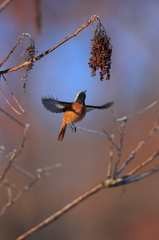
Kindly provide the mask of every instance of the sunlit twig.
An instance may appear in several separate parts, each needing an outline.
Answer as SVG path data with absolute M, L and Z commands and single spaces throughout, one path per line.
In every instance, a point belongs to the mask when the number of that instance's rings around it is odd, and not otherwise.
M 85 28 L 91 24 L 92 22 L 97 20 L 100 21 L 99 17 L 98 16 L 94 16 L 90 18 L 85 24 L 81 25 L 79 29 L 77 30 L 72 34 L 67 37 L 57 44 L 48 50 L 36 57 L 30 61 L 27 61 L 15 67 L 7 69 L 0 71 L 0 74 L 4 74 L 15 71 L 19 70 L 19 69 L 24 67 L 30 64 L 39 60 L 43 57 L 45 57 L 45 56 L 53 51 L 67 41 L 76 36 Z
M 27 33 L 23 33 L 21 37 L 20 35 L 19 38 L 17 42 L 10 52 L 9 53 L 5 58 L 0 64 L 0 67 L 8 60 L 10 56 L 14 51 L 20 43 L 21 43 L 25 36 L 29 37 L 30 38 L 32 37 Z
M 9 108 L 10 106 L 12 110 L 18 114 L 20 115 L 22 114 L 18 112 L 10 103 L 5 96 L 3 91 L 0 85 L 0 91 L 4 99 L 9 106 Z
M 13 0 L 4 0 L 0 5 L 0 11 L 1 11 Z
M 14 97 L 13 91 L 12 91 L 10 86 L 3 74 L 2 74 L 4 81 L 5 81 L 8 88 L 14 100 L 18 106 L 21 110 L 23 112 L 26 114 L 26 113 L 19 103 L 15 96 Z
M 115 120 L 118 122 L 121 121 L 126 121 L 131 118 L 135 116 L 144 112 L 152 107 L 156 104 L 157 104 L 157 101 L 154 101 L 154 102 L 144 109 L 135 113 L 136 114 L 131 115 L 128 117 L 125 116 L 121 118 Z

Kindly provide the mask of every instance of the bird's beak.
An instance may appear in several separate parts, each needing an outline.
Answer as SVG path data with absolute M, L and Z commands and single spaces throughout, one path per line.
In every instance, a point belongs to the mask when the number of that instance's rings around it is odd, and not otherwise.
M 83 91 L 86 93 L 87 90 Z

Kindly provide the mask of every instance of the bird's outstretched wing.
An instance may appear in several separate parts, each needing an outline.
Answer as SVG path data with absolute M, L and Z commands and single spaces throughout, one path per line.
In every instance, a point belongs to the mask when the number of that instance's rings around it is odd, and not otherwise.
M 71 103 L 63 102 L 59 101 L 53 98 L 55 97 L 48 95 L 43 97 L 42 96 L 41 100 L 44 107 L 51 112 L 56 113 L 61 113 L 66 111 L 68 107 L 69 109 L 71 105 Z
M 109 102 L 105 104 L 100 106 L 96 106 L 86 105 L 86 112 L 88 112 L 95 109 L 105 109 L 110 107 L 115 103 L 113 102 Z

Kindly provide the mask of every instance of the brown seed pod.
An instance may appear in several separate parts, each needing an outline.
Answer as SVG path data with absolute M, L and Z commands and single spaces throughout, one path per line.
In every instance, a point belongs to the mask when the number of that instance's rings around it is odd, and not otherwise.
M 90 52 L 91 56 L 88 63 L 90 68 L 91 68 L 92 72 L 91 71 L 91 76 L 95 76 L 96 74 L 96 70 L 100 70 L 99 75 L 100 73 L 100 78 L 101 82 L 104 78 L 104 75 L 106 75 L 106 80 L 109 80 L 110 78 L 111 59 L 112 50 L 112 46 L 110 43 L 110 38 L 107 34 L 105 29 L 101 23 L 102 22 L 99 22 L 96 27 L 96 30 L 94 31 L 94 35 L 91 40 L 92 42 L 91 50 Z

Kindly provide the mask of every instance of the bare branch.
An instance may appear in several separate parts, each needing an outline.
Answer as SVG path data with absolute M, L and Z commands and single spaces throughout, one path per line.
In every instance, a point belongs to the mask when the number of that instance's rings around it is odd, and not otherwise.
M 145 161 L 140 164 L 127 174 L 125 174 L 127 175 L 123 177 L 133 176 L 131 175 L 133 175 L 142 168 L 151 162 L 159 155 L 159 151 L 156 151 L 154 154 Z
M 149 133 L 146 139 L 144 140 L 146 141 L 143 141 L 139 142 L 138 146 L 136 148 L 126 160 L 122 166 L 116 173 L 116 175 L 119 175 L 126 167 L 131 161 L 132 160 L 133 160 L 135 156 L 142 147 L 149 141 L 157 130 L 159 130 L 159 118 L 154 125 L 154 126 L 150 132 Z
M 4 0 L 0 5 L 0 11 L 1 11 L 13 0 Z
M 124 117 L 117 119 L 115 120 L 119 122 L 120 121 L 126 121 L 131 118 L 135 116 L 144 112 L 152 107 L 156 104 L 157 104 L 157 101 L 154 101 L 154 102 L 144 109 L 134 114 L 129 116 L 129 117 L 124 116 Z
M 37 176 L 35 177 L 34 177 L 28 185 L 24 186 L 24 188 L 10 201 L 5 204 L 0 211 L 0 216 L 1 216 L 5 213 L 8 208 L 9 208 L 19 200 L 24 193 L 31 189 L 32 186 L 36 183 L 39 178 Z
M 90 18 L 85 24 L 81 25 L 79 29 L 69 36 L 64 39 L 56 45 L 43 53 L 33 59 L 29 61 L 27 61 L 15 67 L 7 69 L 0 71 L 0 74 L 4 74 L 15 71 L 19 70 L 19 69 L 24 67 L 30 64 L 39 60 L 43 57 L 45 57 L 45 56 L 53 51 L 67 41 L 76 36 L 85 28 L 91 24 L 92 22 L 97 20 L 100 21 L 99 17 L 98 16 L 94 16 Z
M 129 119 L 133 117 L 146 111 L 152 107 L 157 104 L 157 101 L 154 101 L 154 102 L 144 109 L 132 115 L 131 115 L 128 117 Z
M 12 155 L 14 151 L 10 152 L 3 158 L 3 159 L 0 165 L 2 165 L 6 160 L 6 159 Z
M 32 178 L 31 182 L 28 185 L 24 186 L 22 190 L 18 192 L 18 194 L 13 198 L 12 199 L 11 187 L 8 183 L 8 181 L 4 180 L 5 186 L 6 184 L 5 182 L 7 182 L 7 188 L 8 187 L 7 191 L 8 193 L 8 197 L 11 196 L 9 201 L 3 206 L 0 212 L 0 216 L 2 216 L 6 211 L 8 209 L 14 204 L 21 198 L 23 194 L 30 190 L 33 185 L 44 176 L 48 176 L 49 175 L 45 173 L 47 172 L 54 168 L 61 166 L 60 164 L 55 164 L 51 166 L 49 166 L 39 170 L 39 169 L 35 171 L 37 172 L 35 176 L 31 174 L 25 170 L 12 164 L 11 166 L 15 168 L 17 170 L 23 173 Z
M 117 122 L 114 112 L 114 106 L 113 108 L 112 106 L 111 111 L 113 118 L 115 124 L 118 130 L 119 134 L 121 134 L 121 130 Z
M 23 33 L 21 37 L 20 35 L 19 38 L 16 44 L 15 45 L 6 57 L 0 64 L 0 67 L 7 61 L 10 56 L 14 51 L 20 43 L 21 43 L 25 36 L 29 37 L 31 40 L 31 36 L 27 33 Z
M 136 181 L 142 180 L 142 179 L 151 175 L 159 171 L 159 166 L 155 166 L 157 167 L 153 167 L 152 169 L 147 172 L 145 172 L 141 174 L 137 175 L 133 177 L 127 178 L 125 178 L 122 184 L 127 184 L 132 183 Z
M 34 178 L 35 176 L 27 171 L 21 168 L 20 167 L 13 164 L 11 164 L 11 167 L 17 170 L 22 173 L 31 178 Z
M 16 157 L 19 156 L 22 151 L 26 141 L 27 129 L 28 131 L 29 124 L 26 124 L 24 128 L 24 130 L 22 142 L 20 147 L 18 151 L 16 150 L 14 150 L 10 157 L 10 160 L 8 164 L 4 170 L 1 176 L 0 177 L 0 181 L 4 178 L 9 169 L 10 169 L 11 165 Z
M 5 96 L 3 91 L 0 85 L 0 91 L 3 97 L 6 102 L 11 108 L 13 111 L 20 115 L 22 114 L 18 112 L 9 102 Z
M 67 205 L 59 211 L 49 217 L 39 224 L 22 235 L 15 240 L 20 240 L 25 239 L 29 236 L 46 226 L 48 225 L 63 215 L 68 211 L 87 198 L 94 194 L 100 190 L 104 188 L 104 186 L 102 182 L 95 187 L 88 191 L 84 194 L 79 197 L 75 200 L 71 202 L 71 203 Z
M 5 148 L 2 144 L 0 147 L 0 157 L 1 157 L 5 149 Z
M 112 175 L 112 168 L 113 160 L 114 150 L 114 146 L 111 142 L 110 151 L 109 157 L 110 156 L 108 167 L 107 175 L 107 179 L 110 179 Z M 112 141 L 114 141 L 114 135 L 111 135 Z
M 6 112 L 1 108 L 0 107 L 0 111 L 1 111 L 6 115 L 19 124 L 23 127 L 25 128 L 26 125 L 21 122 Z
M 118 167 L 118 166 L 120 162 L 121 156 L 122 156 L 123 144 L 125 134 L 126 122 L 128 121 L 123 121 L 121 125 L 121 129 L 120 140 L 120 146 L 118 155 L 116 163 L 114 169 L 114 178 L 116 178 L 116 174 Z
M 26 113 L 19 103 L 15 96 L 14 97 L 13 91 L 12 91 L 10 86 L 8 82 L 4 76 L 3 74 L 2 74 L 4 81 L 5 81 L 8 88 L 14 100 L 18 106 L 21 110 L 23 112 L 26 114 Z M 6 97 L 5 100 L 7 100 Z M 19 112 L 18 114 L 20 114 Z
M 44 168 L 40 168 L 36 170 L 37 174 L 43 174 L 55 168 L 60 167 L 62 166 L 60 165 L 62 164 L 58 163 L 50 166 L 48 166 Z
M 102 128 L 104 131 L 104 133 L 103 133 L 96 131 L 83 128 L 79 127 L 78 128 L 79 130 L 90 133 L 105 137 L 110 140 L 117 150 L 119 150 L 119 148 L 114 141 L 110 136 L 110 134 L 109 136 L 103 128 Z
M 43 221 L 25 233 L 16 239 L 17 240 L 21 240 L 25 239 L 30 236 L 34 233 L 38 231 L 44 227 L 48 225 L 54 221 L 58 218 L 62 216 L 68 211 L 72 209 L 72 208 L 76 206 L 87 198 L 101 190 L 105 188 L 116 187 L 122 185 L 128 184 L 142 179 L 158 171 L 159 171 L 159 167 L 157 167 L 152 169 L 146 173 L 141 174 L 134 177 L 128 178 L 115 178 L 117 179 L 112 178 L 108 179 L 101 183 L 96 186 L 70 203 L 60 210 Z

